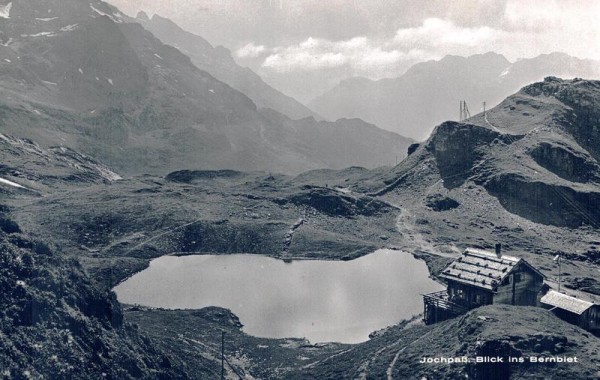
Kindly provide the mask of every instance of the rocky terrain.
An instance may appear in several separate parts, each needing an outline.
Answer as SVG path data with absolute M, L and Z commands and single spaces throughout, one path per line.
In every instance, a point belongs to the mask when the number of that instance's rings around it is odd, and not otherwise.
M 67 0 L 37 0 L 33 1 L 13 1 L 6 17 L 0 26 L 0 126 L 5 134 L 32 139 L 45 148 L 62 145 L 96 158 L 122 174 L 163 174 L 186 168 L 256 170 L 291 173 L 320 168 L 340 169 L 353 165 L 371 167 L 394 164 L 398 157 L 402 158 L 410 140 L 358 120 L 341 120 L 335 123 L 319 122 L 310 117 L 295 121 L 273 110 L 260 108 L 249 98 L 195 65 L 193 61 L 179 50 L 162 42 L 136 22 L 124 16 L 115 8 L 101 1 Z M 214 72 L 221 73 L 223 68 L 207 59 L 202 67 L 196 58 L 196 63 L 204 69 L 214 65 Z M 314 138 L 322 143 L 313 145 Z
M 346 117 L 357 117 L 389 130 L 420 140 L 426 139 L 434 126 L 448 120 L 457 120 L 459 116 L 459 101 L 466 100 L 472 115 L 481 112 L 482 102 L 486 102 L 489 109 L 527 84 L 541 80 L 547 76 L 570 78 L 580 77 L 590 79 L 600 79 L 600 63 L 596 61 L 579 59 L 560 53 L 547 54 L 529 59 L 523 59 L 511 62 L 501 55 L 493 53 L 487 53 L 468 57 L 448 56 L 438 61 L 431 61 L 416 64 L 400 77 L 372 81 L 365 78 L 352 78 L 344 81 L 329 91 L 310 102 L 308 106 L 330 120 Z
M 0 375 L 5 379 L 52 378 L 56 379 L 87 378 L 130 379 L 142 377 L 164 379 L 182 376 L 186 373 L 172 366 L 169 357 L 160 351 L 133 326 L 125 322 L 122 309 L 113 293 L 101 289 L 94 285 L 77 259 L 28 235 L 10 217 L 10 208 L 2 204 L 0 208 L 0 307 Z

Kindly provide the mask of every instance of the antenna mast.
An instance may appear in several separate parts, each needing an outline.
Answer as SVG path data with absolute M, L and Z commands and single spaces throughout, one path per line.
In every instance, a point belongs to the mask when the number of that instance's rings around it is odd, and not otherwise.
M 460 114 L 459 121 L 461 122 L 471 117 L 471 115 L 466 102 L 465 100 L 461 100 L 460 103 Z

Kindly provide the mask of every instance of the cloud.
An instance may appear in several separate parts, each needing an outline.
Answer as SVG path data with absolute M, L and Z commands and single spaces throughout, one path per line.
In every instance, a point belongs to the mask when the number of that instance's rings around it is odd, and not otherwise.
M 420 26 L 400 29 L 393 35 L 382 39 L 374 39 L 361 36 L 347 40 L 335 41 L 319 38 L 309 38 L 295 45 L 273 48 L 262 64 L 262 68 L 282 73 L 296 71 L 306 71 L 326 69 L 345 69 L 354 75 L 366 76 L 372 79 L 380 79 L 384 77 L 398 75 L 414 62 L 440 58 L 444 55 L 459 50 L 472 50 L 492 43 L 501 37 L 504 32 L 488 27 L 459 27 L 450 21 L 437 18 L 427 18 Z
M 266 47 L 263 45 L 256 45 L 253 43 L 249 43 L 247 44 L 236 51 L 236 56 L 240 58 L 256 58 L 266 51 Z
M 403 52 L 391 46 L 386 48 L 385 41 L 373 41 L 365 37 L 356 37 L 348 40 L 338 41 L 330 41 L 325 39 L 309 38 L 298 44 L 286 47 L 278 47 L 273 49 L 271 54 L 265 58 L 261 67 L 281 73 L 296 71 L 306 71 L 328 69 L 341 69 L 348 70 L 356 75 L 362 75 L 377 79 L 392 74 L 399 67 L 404 67 L 403 63 L 425 58 L 420 50 L 412 49 Z
M 399 29 L 394 38 L 394 43 L 404 47 L 412 47 L 417 46 L 428 49 L 446 49 L 454 47 L 473 47 L 491 43 L 500 38 L 503 33 L 502 31 L 486 26 L 474 27 L 461 27 L 456 25 L 451 21 L 438 18 L 428 18 L 418 27 Z
M 373 79 L 399 75 L 410 65 L 423 60 L 439 59 L 448 54 L 465 56 L 493 51 L 507 56 L 510 60 L 558 51 L 579 57 L 600 58 L 600 50 L 594 48 L 600 44 L 600 2 L 589 2 L 585 13 L 571 0 L 554 1 L 550 0 L 508 0 L 494 27 L 486 25 L 460 25 L 448 18 L 434 17 L 425 18 L 419 25 L 396 29 L 396 33 L 383 37 L 361 36 L 345 40 L 335 41 L 322 38 L 309 38 L 297 44 L 272 48 L 262 63 L 262 69 L 280 73 L 299 71 L 314 71 L 322 69 L 341 69 L 350 76 L 364 76 Z

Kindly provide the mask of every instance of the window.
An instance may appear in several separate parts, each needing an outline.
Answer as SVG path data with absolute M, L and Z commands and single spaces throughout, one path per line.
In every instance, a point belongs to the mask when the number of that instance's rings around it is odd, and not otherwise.
M 479 305 L 483 303 L 483 298 L 481 294 L 476 294 L 475 300 L 476 304 L 478 304 Z

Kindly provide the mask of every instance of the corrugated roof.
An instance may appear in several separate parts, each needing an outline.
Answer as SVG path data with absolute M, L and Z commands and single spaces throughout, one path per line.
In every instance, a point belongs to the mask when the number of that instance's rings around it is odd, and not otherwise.
M 499 258 L 495 253 L 477 249 L 467 248 L 460 257 L 443 270 L 440 277 L 489 290 L 494 290 L 521 260 L 515 257 L 503 255 Z
M 541 303 L 552 306 L 569 311 L 576 314 L 580 315 L 595 304 L 594 303 L 583 300 L 555 291 L 551 290 L 545 295 L 541 299 Z

